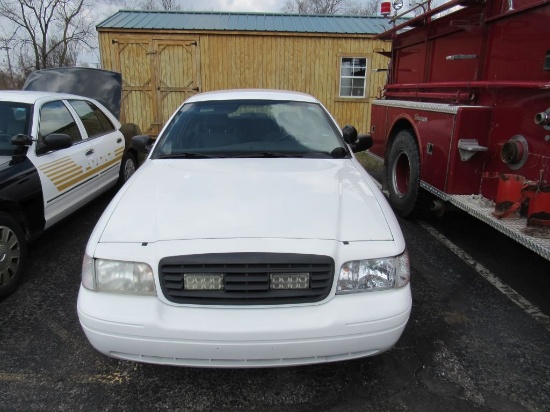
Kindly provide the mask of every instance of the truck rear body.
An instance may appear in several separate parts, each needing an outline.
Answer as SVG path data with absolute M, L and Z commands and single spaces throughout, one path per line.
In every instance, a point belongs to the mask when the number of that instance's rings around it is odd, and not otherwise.
M 388 81 L 381 98 L 373 101 L 370 133 L 374 142 L 371 153 L 388 163 L 393 142 L 401 130 L 407 130 L 417 146 L 420 165 L 420 186 L 434 195 L 467 211 L 550 260 L 550 130 L 550 2 L 530 0 L 451 1 L 377 37 L 392 41 L 392 57 L 388 72 Z M 522 181 L 518 192 L 504 202 L 502 196 L 510 179 Z M 530 219 L 534 200 L 544 204 L 534 219 Z M 460 9 L 434 19 L 438 11 L 448 10 L 453 7 Z M 387 165 L 395 170 L 401 170 L 395 165 Z M 402 178 L 408 182 L 409 174 Z M 400 177 L 394 173 L 394 181 Z M 402 31 L 407 25 L 411 29 Z

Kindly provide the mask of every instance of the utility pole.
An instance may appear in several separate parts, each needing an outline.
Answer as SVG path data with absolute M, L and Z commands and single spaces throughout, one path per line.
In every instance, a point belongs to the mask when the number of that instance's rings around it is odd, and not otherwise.
M 9 50 L 12 48 L 7 46 L 7 42 L 4 40 L 5 45 L 4 46 L 0 46 L 0 50 L 1 49 L 6 51 L 8 66 L 9 80 L 10 84 L 10 88 L 13 88 L 14 84 L 14 79 Z

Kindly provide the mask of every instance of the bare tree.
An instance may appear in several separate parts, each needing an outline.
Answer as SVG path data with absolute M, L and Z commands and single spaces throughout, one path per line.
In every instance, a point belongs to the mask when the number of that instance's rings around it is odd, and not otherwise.
M 156 10 L 175 11 L 180 10 L 180 4 L 178 0 L 142 0 L 138 2 L 130 0 L 114 0 L 113 3 L 118 4 L 125 8 L 130 9 L 152 10 Z
M 377 14 L 380 0 L 367 0 L 363 1 L 355 0 L 286 0 L 286 2 L 282 9 L 282 12 L 289 13 L 314 14 L 339 14 L 362 15 L 373 15 Z
M 4 37 L 9 43 L 19 70 L 28 73 L 29 71 L 58 66 L 74 65 L 79 52 L 84 48 L 91 49 L 94 35 L 93 26 L 93 20 L 87 14 L 85 0 L 0 0 L 0 17 L 4 22 L 2 28 Z
M 379 14 L 380 10 L 380 6 L 381 0 L 366 0 L 368 1 L 359 2 L 348 7 L 345 13 L 352 15 L 358 15 L 371 16 Z
M 348 6 L 349 0 L 287 0 L 282 10 L 283 12 L 288 13 L 315 14 L 339 14 L 344 11 L 347 6 Z
M 177 0 L 160 0 L 161 5 L 163 10 L 179 10 L 180 8 L 179 4 Z

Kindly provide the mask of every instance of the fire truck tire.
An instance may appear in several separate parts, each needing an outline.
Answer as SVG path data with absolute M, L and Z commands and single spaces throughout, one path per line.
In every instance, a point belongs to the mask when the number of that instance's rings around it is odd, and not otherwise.
M 392 143 L 389 152 L 387 170 L 386 168 L 389 200 L 395 212 L 400 216 L 406 218 L 412 216 L 418 201 L 420 184 L 420 162 L 418 146 L 412 133 L 408 130 L 401 130 L 397 134 Z
M 16 287 L 21 280 L 25 269 L 27 258 L 27 245 L 23 230 L 19 224 L 9 215 L 4 213 L 0 213 L 0 255 L 1 259 L 0 264 L 0 298 L 9 295 Z

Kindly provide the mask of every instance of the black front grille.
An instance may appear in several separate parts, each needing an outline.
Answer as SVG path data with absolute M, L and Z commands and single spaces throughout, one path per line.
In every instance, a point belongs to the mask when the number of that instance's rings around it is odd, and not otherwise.
M 162 259 L 159 264 L 159 273 L 162 292 L 167 299 L 176 303 L 237 305 L 306 303 L 320 301 L 328 296 L 333 282 L 334 262 L 331 257 L 326 256 L 303 254 L 253 253 L 228 253 L 226 254 L 205 254 L 167 257 Z M 203 273 L 224 275 L 223 290 L 185 290 L 184 285 L 184 275 L 187 273 L 199 274 Z M 308 273 L 310 280 L 308 289 L 270 289 L 270 277 L 271 273 Z

